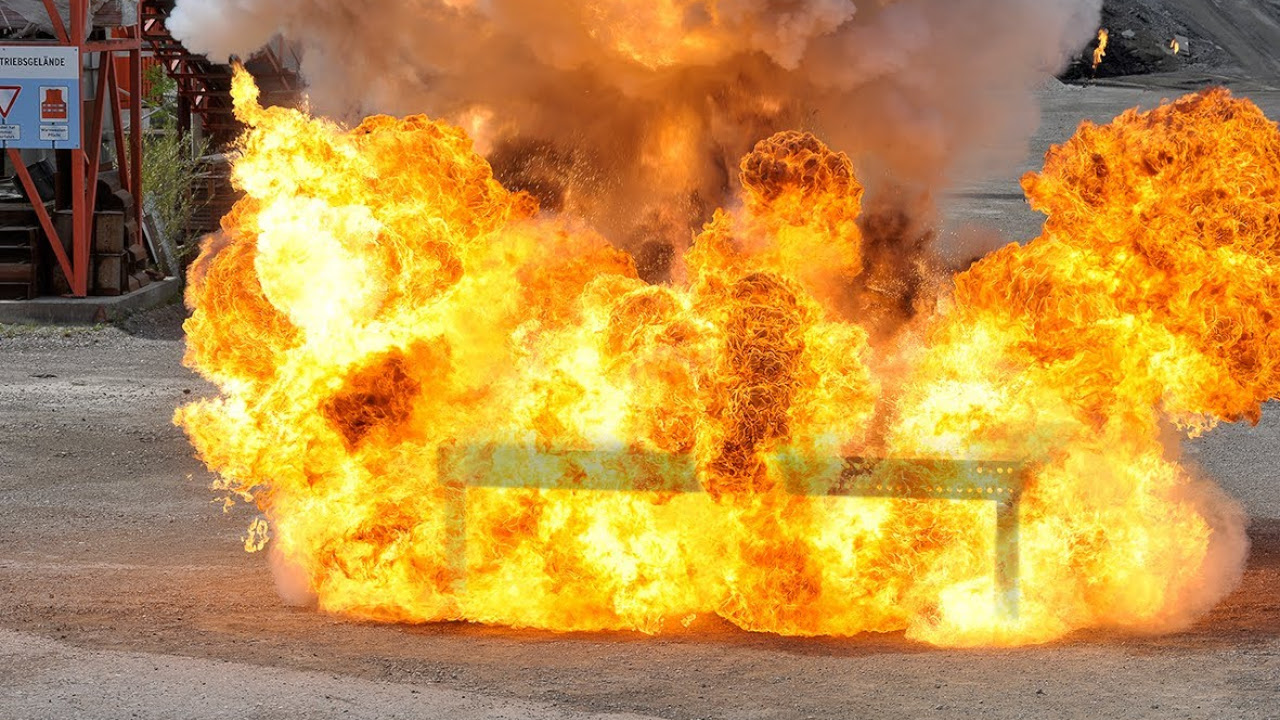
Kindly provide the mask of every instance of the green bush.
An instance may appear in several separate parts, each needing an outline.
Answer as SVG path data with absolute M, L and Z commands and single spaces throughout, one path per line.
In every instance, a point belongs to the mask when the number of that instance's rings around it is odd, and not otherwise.
M 150 130 L 143 135 L 142 175 L 145 210 L 152 218 L 160 236 L 155 240 L 166 246 L 163 254 L 181 266 L 161 268 L 167 273 L 180 275 L 196 246 L 187 235 L 188 224 L 198 207 L 191 188 L 200 174 L 199 159 L 209 151 L 207 143 L 194 147 L 190 139 L 177 132 L 177 84 L 159 65 L 146 69 L 146 84 L 150 87 L 144 102 L 149 118 Z
M 183 137 L 173 128 L 149 131 L 143 138 L 143 193 L 147 211 L 153 218 L 161 236 L 158 240 L 168 245 L 168 256 L 184 261 L 194 245 L 187 236 L 187 226 L 195 211 L 199 209 L 192 191 L 193 185 L 200 173 L 199 158 L 207 151 L 207 146 L 192 149 L 189 138 Z M 182 268 L 165 268 L 166 272 L 176 272 Z

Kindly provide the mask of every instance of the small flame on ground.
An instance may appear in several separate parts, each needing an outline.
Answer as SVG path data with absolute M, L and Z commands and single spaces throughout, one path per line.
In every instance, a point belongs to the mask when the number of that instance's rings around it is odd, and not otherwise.
M 246 552 L 255 553 L 260 551 L 265 548 L 270 538 L 269 531 L 269 524 L 267 520 L 263 518 L 255 518 L 249 526 L 247 534 L 244 539 L 244 548 Z
M 1108 42 L 1109 32 L 1104 28 L 1098 30 L 1097 41 L 1097 46 L 1093 52 L 1092 69 L 1096 71 L 1105 56 Z

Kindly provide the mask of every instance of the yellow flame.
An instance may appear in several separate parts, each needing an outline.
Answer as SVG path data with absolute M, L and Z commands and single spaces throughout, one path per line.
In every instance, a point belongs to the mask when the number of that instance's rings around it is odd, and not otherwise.
M 255 518 L 250 525 L 246 536 L 243 540 L 245 552 L 255 553 L 260 551 L 265 548 L 269 540 L 269 524 L 264 518 Z
M 248 76 L 235 79 L 236 112 L 249 124 L 233 179 L 246 193 L 206 247 L 190 279 L 187 363 L 220 386 L 221 394 L 180 408 L 175 418 L 228 491 L 252 497 L 270 521 L 276 550 L 304 572 L 323 610 L 398 622 L 455 619 L 567 630 L 628 628 L 655 633 L 712 612 L 749 629 L 805 636 L 905 629 L 910 637 L 948 645 L 1040 643 L 1080 627 L 1170 628 L 1201 613 L 1227 586 L 1213 580 L 1218 511 L 1162 441 L 1170 422 L 1199 432 L 1221 421 L 1258 418 L 1260 403 L 1280 392 L 1280 166 L 1280 132 L 1250 103 L 1214 90 L 1098 127 L 1088 123 L 1022 182 L 1034 207 L 1049 215 L 1041 238 L 995 252 L 955 280 L 954 292 L 890 348 L 875 348 L 842 299 L 865 267 L 859 225 L 862 190 L 849 159 L 806 133 L 781 133 L 762 142 L 741 163 L 741 204 L 716 213 L 686 255 L 688 282 L 655 287 L 638 280 L 631 259 L 573 220 L 540 215 L 532 198 L 503 189 L 461 130 L 423 117 L 373 117 L 352 130 L 284 108 L 261 109 Z M 850 455 L 960 459 L 1039 459 L 1020 501 L 1020 600 L 1016 617 L 995 603 L 997 513 L 987 499 L 920 500 L 794 494 L 788 477 L 822 488 Z M 931 480 L 939 492 L 962 481 L 947 469 Z M 247 547 L 266 541 L 266 521 L 253 527 Z
M 1097 45 L 1093 53 L 1092 67 L 1095 71 L 1105 56 L 1109 36 L 1108 31 L 1105 29 L 1099 29 L 1097 37 Z

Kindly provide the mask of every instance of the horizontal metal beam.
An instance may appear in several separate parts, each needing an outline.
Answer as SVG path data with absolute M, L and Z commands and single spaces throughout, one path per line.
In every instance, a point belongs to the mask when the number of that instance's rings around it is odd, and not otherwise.
M 994 552 L 996 602 L 1009 618 L 1018 616 L 1018 576 L 1020 564 L 1018 502 L 1035 469 L 1032 463 L 1014 460 L 968 460 L 849 457 L 834 461 L 786 451 L 767 456 L 766 461 L 779 472 L 785 491 L 791 495 L 994 502 L 996 513 Z M 439 482 L 451 489 L 447 518 L 451 526 L 450 546 L 465 542 L 466 490 L 472 488 L 625 492 L 702 493 L 695 460 L 690 456 L 622 449 L 545 452 L 522 446 L 489 444 L 461 446 L 440 451 L 437 466 Z M 465 551 L 456 556 L 455 578 L 465 578 Z
M 82 45 L 82 51 L 93 52 L 126 52 L 139 50 L 142 44 L 141 40 L 136 38 L 122 38 L 118 39 L 87 41 Z

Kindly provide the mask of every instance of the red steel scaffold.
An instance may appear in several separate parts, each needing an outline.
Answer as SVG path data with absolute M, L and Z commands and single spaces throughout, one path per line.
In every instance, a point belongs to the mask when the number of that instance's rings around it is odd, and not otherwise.
M 42 0 L 56 38 L 29 42 L 5 41 L 6 46 L 40 45 L 78 48 L 81 87 L 91 87 L 85 81 L 85 66 L 97 68 L 92 97 L 82 98 L 82 141 L 78 149 L 69 150 L 71 229 L 69 238 L 62 238 L 47 208 L 40 200 L 36 185 L 17 148 L 6 151 L 17 176 L 33 206 L 45 236 L 69 284 L 72 297 L 87 297 L 89 290 L 92 234 L 100 174 L 105 171 L 103 149 L 112 142 L 121 186 L 133 197 L 130 245 L 142 245 L 142 58 L 141 13 L 136 14 L 133 24 L 107 28 L 89 26 L 89 0 L 69 0 L 69 17 L 66 21 L 53 0 Z M 120 78 L 121 65 L 128 76 Z M 108 138 L 108 111 L 111 131 Z M 127 111 L 128 123 L 122 122 Z

